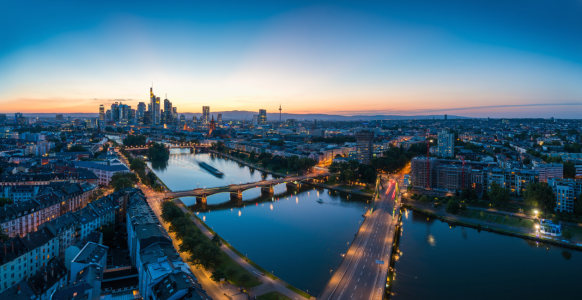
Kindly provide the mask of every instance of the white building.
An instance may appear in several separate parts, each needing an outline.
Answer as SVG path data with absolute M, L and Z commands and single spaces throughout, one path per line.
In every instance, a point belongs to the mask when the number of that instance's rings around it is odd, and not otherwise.
M 454 134 L 452 134 L 445 130 L 445 131 L 440 132 L 438 135 L 438 156 L 446 158 L 453 157 L 454 157 Z

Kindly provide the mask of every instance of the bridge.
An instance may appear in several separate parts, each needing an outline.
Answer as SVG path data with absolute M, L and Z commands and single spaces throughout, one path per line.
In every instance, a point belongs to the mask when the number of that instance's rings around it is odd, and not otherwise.
M 296 189 L 301 187 L 301 181 L 319 176 L 327 176 L 332 173 L 314 173 L 300 176 L 292 176 L 271 180 L 265 180 L 257 182 L 241 184 L 234 184 L 222 187 L 208 188 L 199 188 L 192 190 L 167 192 L 165 195 L 166 200 L 181 197 L 192 196 L 197 198 L 197 203 L 199 203 L 203 206 L 205 206 L 207 202 L 207 197 L 219 193 L 230 193 L 231 200 L 242 201 L 242 194 L 245 190 L 261 187 L 261 193 L 271 195 L 274 193 L 274 186 L 285 182 L 288 189 Z
M 167 149 L 190 149 L 192 153 L 193 152 L 200 153 L 207 153 L 209 149 L 209 146 L 192 144 L 188 143 L 181 144 L 177 144 L 163 143 L 165 144 Z M 137 152 L 149 150 L 150 146 L 146 145 L 145 146 L 125 147 L 126 152 L 127 151 L 135 151 Z
M 325 287 L 318 297 L 319 300 L 357 299 L 380 300 L 384 299 L 386 288 L 391 282 L 388 277 L 389 265 L 391 261 L 395 236 L 398 231 L 400 206 L 398 185 L 395 181 L 389 180 L 379 196 L 375 201 L 373 212 L 367 214 L 365 220 L 342 261 Z

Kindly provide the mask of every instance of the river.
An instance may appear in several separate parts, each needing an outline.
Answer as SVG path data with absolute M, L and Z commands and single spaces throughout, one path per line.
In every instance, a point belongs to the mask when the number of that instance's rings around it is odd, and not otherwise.
M 417 212 L 403 210 L 403 224 L 399 247 L 401 254 L 394 265 L 396 274 L 392 289 L 391 299 L 397 300 L 436 299 L 569 299 L 580 299 L 580 294 L 577 285 L 580 281 L 580 271 L 582 267 L 582 252 L 522 239 L 459 226 L 455 227 Z
M 329 280 L 331 272 L 335 271 L 359 227 L 368 204 L 365 199 L 333 191 L 306 186 L 298 191 L 287 191 L 284 183 L 274 187 L 275 196 L 261 196 L 260 189 L 256 188 L 243 192 L 243 200 L 246 206 L 212 210 L 198 215 L 211 227 L 239 251 L 261 266 L 292 285 L 313 295 L 317 295 Z M 191 154 L 176 150 L 171 150 L 181 154 L 172 154 L 166 166 L 150 165 L 161 180 L 172 190 L 181 190 L 197 188 L 223 186 L 233 183 L 258 181 L 264 179 L 272 179 L 271 175 L 265 175 L 246 166 L 208 154 Z M 208 163 L 225 174 L 222 178 L 214 176 L 198 166 L 198 161 Z M 207 197 L 208 205 L 229 202 L 229 193 L 224 193 Z M 185 197 L 181 200 L 188 206 L 194 205 L 196 200 L 192 197 Z
M 398 246 L 401 254 L 395 264 L 395 277 L 390 298 L 398 300 L 439 299 L 579 299 L 576 289 L 582 264 L 582 252 L 464 227 L 454 227 L 416 212 L 403 211 L 403 232 Z M 198 214 L 205 222 L 243 254 L 289 283 L 314 295 L 318 295 L 339 263 L 358 229 L 367 205 L 366 201 L 353 201 L 355 197 L 309 186 L 297 191 L 288 191 L 284 184 L 275 186 L 275 196 L 261 196 L 259 188 L 243 192 L 244 207 L 216 207 L 217 204 L 229 202 L 229 193 L 208 196 L 208 204 L 216 209 Z M 270 179 L 272 175 L 265 175 L 229 160 L 207 154 L 191 154 L 187 151 L 171 150 L 183 154 L 172 154 L 167 164 L 153 167 L 156 173 L 171 190 L 182 190 L 203 187 L 212 187 Z M 225 173 L 224 178 L 215 177 L 197 165 L 197 161 L 203 161 Z M 186 205 L 195 205 L 195 198 L 182 198 Z

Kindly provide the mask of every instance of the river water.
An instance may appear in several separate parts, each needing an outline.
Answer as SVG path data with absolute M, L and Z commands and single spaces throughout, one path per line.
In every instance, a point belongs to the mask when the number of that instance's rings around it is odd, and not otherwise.
M 391 298 L 407 300 L 426 299 L 580 299 L 576 289 L 582 267 L 582 252 L 463 227 L 454 227 L 416 212 L 403 212 L 403 230 L 399 245 L 401 254 L 395 264 L 396 273 Z M 354 197 L 308 186 L 298 191 L 287 191 L 285 184 L 275 186 L 275 196 L 261 196 L 260 189 L 254 188 L 243 193 L 244 207 L 228 206 L 229 193 L 208 196 L 210 212 L 198 213 L 200 217 L 219 234 L 243 254 L 292 285 L 317 296 L 330 278 L 330 272 L 336 269 L 359 227 L 367 204 L 365 200 L 355 201 Z M 157 175 L 171 190 L 184 190 L 198 187 L 212 187 L 270 179 L 272 175 L 264 175 L 232 161 L 207 154 L 191 154 L 187 151 L 171 150 L 183 154 L 172 154 L 167 164 L 152 166 Z M 198 161 L 205 162 L 226 174 L 219 179 L 198 166 Z M 188 206 L 195 205 L 195 198 L 187 197 L 181 199 Z
M 392 289 L 391 299 L 415 300 L 420 299 L 568 299 L 581 299 L 577 285 L 582 277 L 579 272 L 582 268 L 582 253 L 564 248 L 464 227 L 450 227 L 448 224 L 413 211 L 403 211 L 403 228 L 399 246 L 400 256 L 394 265 L 396 274 Z
M 244 207 L 229 207 L 212 210 L 212 205 L 229 202 L 229 193 L 213 195 L 206 198 L 211 211 L 198 214 L 204 221 L 239 251 L 261 266 L 292 285 L 313 295 L 317 295 L 329 280 L 331 271 L 336 269 L 359 227 L 367 205 L 367 200 L 332 191 L 306 186 L 299 190 L 287 191 L 285 184 L 274 186 L 275 196 L 261 196 L 260 189 L 256 188 L 243 192 Z M 252 171 L 246 166 L 208 154 L 191 154 L 182 152 L 171 155 L 167 165 L 158 166 L 149 164 L 161 180 L 172 190 L 183 190 L 196 188 L 224 186 L 233 183 L 243 183 L 271 179 L 272 175 L 264 175 L 257 171 Z M 197 162 L 205 162 L 225 173 L 223 178 L 216 177 L 199 167 Z M 192 197 L 185 197 L 181 200 L 187 205 L 192 206 L 197 201 Z

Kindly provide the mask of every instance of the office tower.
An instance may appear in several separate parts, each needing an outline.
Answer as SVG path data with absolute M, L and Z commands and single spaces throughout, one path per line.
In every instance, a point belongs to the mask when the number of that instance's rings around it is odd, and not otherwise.
M 265 125 L 267 123 L 267 119 L 266 110 L 264 109 L 260 109 L 259 112 L 259 119 L 258 121 L 260 125 Z
M 446 130 L 444 130 L 438 134 L 438 156 L 446 158 L 453 157 L 454 157 L 454 134 L 450 133 Z
M 356 147 L 358 160 L 364 164 L 369 164 L 373 154 L 373 148 L 372 144 L 374 136 L 374 132 L 367 130 L 362 130 L 355 133 L 356 141 L 357 139 Z
M 111 120 L 115 122 L 119 121 L 119 109 L 118 104 L 116 101 L 115 103 L 111 105 L 111 112 L 112 118 Z
M 444 120 L 446 121 L 448 118 L 447 114 L 444 115 Z
M 217 114 L 217 122 L 219 125 L 222 124 L 222 114 Z
M 150 114 L 151 121 L 151 125 L 159 125 L 161 120 L 161 112 L 160 97 L 156 97 L 154 93 L 153 92 L 153 88 L 150 88 L 150 106 L 151 116 Z
M 22 113 L 15 113 L 15 118 L 14 122 L 19 125 L 26 125 L 28 123 L 26 118 L 24 117 Z
M 178 123 L 178 116 L 177 107 L 172 107 L 172 112 L 173 122 L 176 126 Z
M 174 123 L 174 119 L 172 109 L 172 103 L 167 99 L 165 99 L 164 102 L 164 120 L 163 124 L 165 124 L 170 125 Z
M 203 106 L 203 109 L 202 120 L 201 120 L 204 125 L 207 125 L 209 123 L 210 119 L 210 110 L 209 106 Z
M 136 114 L 137 124 L 142 125 L 144 125 L 144 123 L 143 119 L 145 114 L 146 108 L 146 104 L 143 102 L 139 102 L 137 108 Z
M 143 124 L 146 125 L 151 125 L 151 115 L 152 111 L 146 111 L 145 113 L 144 111 Z
M 0 114 L 0 123 L 6 123 L 7 119 L 7 118 L 6 114 Z
M 112 112 L 109 108 L 107 111 L 106 109 L 106 113 L 105 116 L 107 121 L 111 121 L 112 119 Z M 62 116 L 61 114 L 61 118 L 62 120 Z M 58 115 L 57 116 L 58 118 Z
M 252 122 L 253 126 L 258 126 L 259 122 L 259 116 L 257 115 L 253 115 L 253 117 Z
M 104 121 L 105 119 L 105 113 L 104 106 L 102 103 L 99 107 L 99 119 L 100 121 Z
M 184 124 L 185 122 L 185 116 L 182 114 L 180 117 L 180 124 Z
M 192 117 L 192 122 L 194 123 L 198 123 L 197 117 L 195 116 Z

